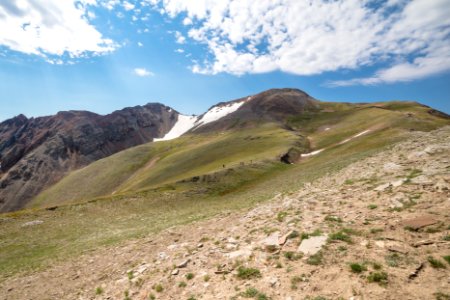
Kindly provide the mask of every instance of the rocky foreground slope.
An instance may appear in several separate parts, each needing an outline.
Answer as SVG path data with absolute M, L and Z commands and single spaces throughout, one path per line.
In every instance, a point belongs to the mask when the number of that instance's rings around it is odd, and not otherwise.
M 10 211 L 23 208 L 27 202 L 44 189 L 58 181 L 70 171 L 87 165 L 92 162 L 128 148 L 148 142 L 167 133 L 177 121 L 178 116 L 177 112 L 161 104 L 148 104 L 146 105 L 123 109 L 104 116 L 85 111 L 75 111 L 61 112 L 53 116 L 34 118 L 29 119 L 22 115 L 0 123 L 0 212 Z
M 47 270 L 5 280 L 0 287 L 0 299 L 252 299 L 450 299 L 450 126 L 429 133 L 412 132 L 409 139 L 383 152 L 353 164 L 338 172 L 311 183 L 295 193 L 281 195 L 249 211 L 221 215 L 209 220 L 169 229 L 156 235 L 133 241 L 121 246 L 104 249 L 67 262 L 58 264 Z

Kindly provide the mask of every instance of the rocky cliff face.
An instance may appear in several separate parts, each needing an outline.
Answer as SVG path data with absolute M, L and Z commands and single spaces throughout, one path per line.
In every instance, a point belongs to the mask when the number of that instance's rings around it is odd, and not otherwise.
M 178 118 L 178 113 L 170 108 L 161 104 L 147 104 L 147 105 L 128 108 L 103 116 L 84 111 L 76 111 L 60 112 L 53 116 L 27 119 L 23 114 L 16 117 L 0 123 L 0 211 L 10 211 L 22 208 L 31 199 L 45 188 L 61 179 L 67 172 L 84 166 L 94 161 L 105 157 L 127 148 L 151 141 L 155 138 L 164 136 L 173 126 Z

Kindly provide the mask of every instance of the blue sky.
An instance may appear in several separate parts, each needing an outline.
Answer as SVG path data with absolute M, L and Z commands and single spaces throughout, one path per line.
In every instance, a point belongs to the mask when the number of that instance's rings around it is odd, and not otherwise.
M 170 106 L 185 114 L 200 114 L 216 103 L 249 95 L 271 88 L 292 87 L 301 89 L 321 100 L 359 102 L 393 100 L 415 100 L 450 114 L 450 0 L 331 1 L 265 0 L 258 1 L 236 0 L 207 1 L 203 0 L 152 0 L 130 1 L 115 0 L 99 1 L 92 0 L 72 1 L 43 0 L 35 1 L 0 0 L 0 28 L 8 28 L 0 33 L 0 121 L 22 113 L 28 116 L 39 116 L 52 114 L 62 110 L 88 110 L 104 114 L 128 106 L 140 105 L 150 102 L 160 102 Z

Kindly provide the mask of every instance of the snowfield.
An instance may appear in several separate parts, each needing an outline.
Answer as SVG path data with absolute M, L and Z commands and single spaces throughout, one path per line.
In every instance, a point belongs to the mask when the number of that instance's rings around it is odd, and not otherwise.
M 242 102 L 237 102 L 229 104 L 222 106 L 218 106 L 214 107 L 211 109 L 199 119 L 196 125 L 201 126 L 218 120 L 234 112 L 240 108 L 246 101 L 240 101 Z
M 154 142 L 171 140 L 179 137 L 194 127 L 198 117 L 196 116 L 189 116 L 181 115 L 181 113 L 178 117 L 178 121 L 177 122 L 173 127 L 163 138 L 155 139 L 154 138 Z
M 207 111 L 202 117 L 194 116 L 179 115 L 177 123 L 174 126 L 163 138 L 158 138 L 154 139 L 154 142 L 171 140 L 179 137 L 190 130 L 218 120 L 234 112 L 239 109 L 242 105 L 252 99 L 249 96 L 246 100 L 232 103 L 220 106 L 216 106 Z

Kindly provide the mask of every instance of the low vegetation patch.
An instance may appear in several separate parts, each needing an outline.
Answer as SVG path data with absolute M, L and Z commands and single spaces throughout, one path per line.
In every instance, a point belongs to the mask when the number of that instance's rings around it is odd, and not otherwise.
M 239 295 L 245 298 L 253 298 L 259 300 L 267 300 L 270 298 L 255 288 L 251 287 L 249 287 L 243 292 Z
M 260 270 L 255 268 L 248 268 L 241 266 L 238 269 L 237 277 L 241 279 L 249 279 L 258 278 L 262 277 Z
M 373 282 L 379 283 L 381 285 L 386 285 L 388 282 L 388 274 L 385 272 L 371 272 L 367 278 L 368 281 L 372 283 Z
M 433 268 L 438 269 L 445 269 L 446 267 L 443 262 L 438 259 L 433 258 L 435 257 L 429 256 L 428 256 L 427 260 Z
M 362 265 L 364 264 L 354 263 L 350 263 L 350 268 L 353 273 L 361 273 L 367 270 L 366 266 Z
M 323 256 L 322 252 L 319 252 L 315 254 L 310 256 L 307 260 L 306 262 L 311 265 L 319 265 L 321 264 L 323 260 Z

